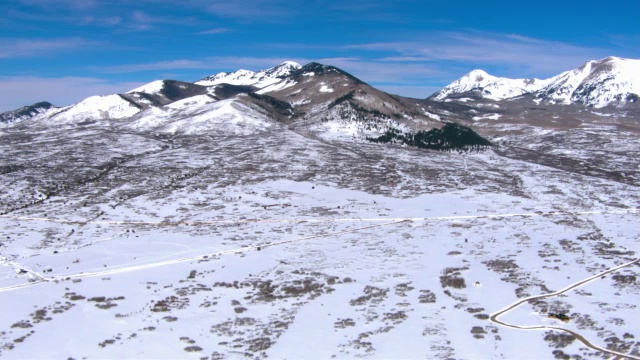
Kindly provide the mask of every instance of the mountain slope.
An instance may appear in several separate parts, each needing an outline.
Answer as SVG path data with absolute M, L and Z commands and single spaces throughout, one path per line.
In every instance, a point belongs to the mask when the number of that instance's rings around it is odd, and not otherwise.
M 139 104 L 138 105 L 160 106 L 193 96 L 207 94 L 208 90 L 206 87 L 191 83 L 173 80 L 157 80 L 130 91 L 121 95 L 130 100 Z
M 537 103 L 543 102 L 551 104 L 579 104 L 592 107 L 599 108 L 609 105 L 621 106 L 637 102 L 640 91 L 640 60 L 624 59 L 613 57 L 609 57 L 601 60 L 587 62 L 577 69 L 571 70 L 545 80 L 535 79 L 511 79 L 492 76 L 481 70 L 475 70 L 455 81 L 429 98 L 435 101 L 445 101 L 467 94 L 493 100 L 503 100 L 525 95 L 532 95 Z
M 39 102 L 32 105 L 24 106 L 18 109 L 11 111 L 5 112 L 0 114 L 0 125 L 8 125 L 41 116 L 45 116 L 55 110 L 57 108 L 48 102 Z
M 76 104 L 63 108 L 56 112 L 50 115 L 49 120 L 55 123 L 91 123 L 103 120 L 122 119 L 127 118 L 136 114 L 142 110 L 141 106 L 121 95 L 115 94 L 103 96 L 92 96 Z

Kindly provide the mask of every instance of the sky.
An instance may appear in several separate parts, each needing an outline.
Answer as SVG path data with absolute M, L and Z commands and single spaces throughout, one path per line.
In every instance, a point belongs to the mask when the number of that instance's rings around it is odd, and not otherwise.
M 156 79 L 192 81 L 220 72 L 240 69 L 261 70 L 291 60 L 304 64 L 313 61 L 336 66 L 385 91 L 405 96 L 424 98 L 474 69 L 482 69 L 493 75 L 516 78 L 546 78 L 577 67 L 587 61 L 612 56 L 640 59 L 640 0 L 583 1 L 523 1 L 331 0 L 287 1 L 281 0 L 0 0 L 0 112 L 46 100 L 58 106 L 69 105 L 90 96 L 124 92 Z

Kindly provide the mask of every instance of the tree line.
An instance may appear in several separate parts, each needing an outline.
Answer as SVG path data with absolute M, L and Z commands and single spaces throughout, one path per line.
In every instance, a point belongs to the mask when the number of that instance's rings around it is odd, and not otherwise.
M 399 143 L 420 148 L 444 151 L 457 150 L 475 150 L 479 151 L 494 146 L 490 141 L 484 138 L 468 127 L 454 123 L 447 123 L 441 129 L 436 128 L 429 130 L 423 130 L 416 132 L 412 132 L 404 133 L 400 130 L 392 127 L 379 137 L 367 137 L 366 140 L 377 143 Z

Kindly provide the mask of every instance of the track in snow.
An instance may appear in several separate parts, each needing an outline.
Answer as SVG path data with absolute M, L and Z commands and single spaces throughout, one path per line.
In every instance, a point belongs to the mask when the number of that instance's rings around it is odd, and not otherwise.
M 640 209 L 634 208 L 621 210 L 583 211 L 581 212 L 559 211 L 524 213 L 508 213 L 476 215 L 439 216 L 431 217 L 407 217 L 393 218 L 387 217 L 365 218 L 306 218 L 284 219 L 248 219 L 226 220 L 180 221 L 166 221 L 148 222 L 126 221 L 82 221 L 46 218 L 30 217 L 24 217 L 5 215 L 0 217 L 23 221 L 34 221 L 55 223 L 73 225 L 97 224 L 102 225 L 147 225 L 168 226 L 191 225 L 195 226 L 202 225 L 229 224 L 254 223 L 305 223 L 352 222 L 362 222 L 419 221 L 460 220 L 483 218 L 497 218 L 520 217 L 574 215 L 628 214 L 636 214 L 640 213 Z
M 60 276 L 48 277 L 40 276 L 41 281 L 34 282 L 0 288 L 0 292 L 22 289 L 29 286 L 40 284 L 47 282 L 68 280 L 80 278 L 94 277 L 124 273 L 135 271 L 148 269 L 176 264 L 198 260 L 210 260 L 210 258 L 217 256 L 241 253 L 253 250 L 257 250 L 269 247 L 292 243 L 300 242 L 312 239 L 358 232 L 358 231 L 385 226 L 409 222 L 408 220 L 392 221 L 388 221 L 382 224 L 372 225 L 355 229 L 304 237 L 291 240 L 282 241 L 250 246 L 201 255 L 170 260 L 147 264 L 143 264 L 101 271 L 82 273 Z

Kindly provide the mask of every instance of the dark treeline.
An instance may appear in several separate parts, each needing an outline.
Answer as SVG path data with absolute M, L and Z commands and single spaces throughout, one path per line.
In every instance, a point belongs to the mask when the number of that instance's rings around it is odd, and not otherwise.
M 403 133 L 399 130 L 395 128 L 391 128 L 385 132 L 382 136 L 375 138 L 367 137 L 368 141 L 379 143 L 400 143 L 420 148 L 444 151 L 455 150 L 482 150 L 494 146 L 491 142 L 484 138 L 468 127 L 453 123 L 447 123 L 440 129 L 436 128 L 426 131 L 424 130 L 412 133 Z

